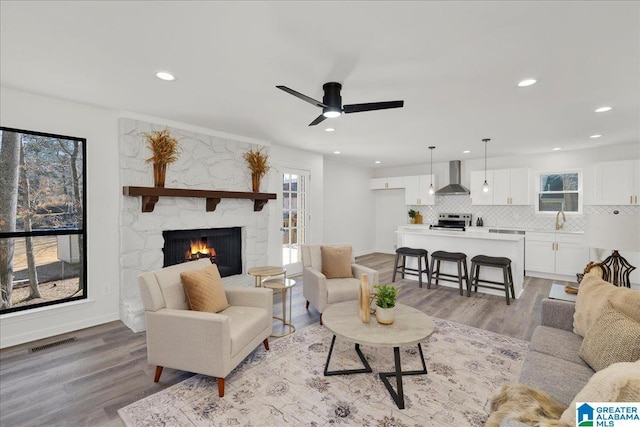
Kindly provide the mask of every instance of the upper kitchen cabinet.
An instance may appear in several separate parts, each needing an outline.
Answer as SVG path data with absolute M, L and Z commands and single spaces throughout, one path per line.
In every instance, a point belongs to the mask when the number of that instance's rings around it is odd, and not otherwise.
M 519 168 L 515 169 L 505 169 L 493 170 L 493 205 L 531 205 L 530 189 L 531 187 L 530 178 L 530 170 L 527 168 Z
M 516 169 L 508 169 L 486 170 L 486 178 L 489 185 L 489 191 L 486 193 L 482 192 L 482 185 L 484 182 L 484 171 L 471 171 L 470 179 L 471 195 L 471 205 L 531 205 L 530 188 L 531 188 L 530 177 L 530 170 L 526 168 L 518 168 Z
M 622 161 L 613 161 L 596 163 L 595 168 L 595 185 L 596 189 L 595 202 L 596 205 L 636 205 L 640 204 L 640 160 L 624 160 Z
M 386 177 L 382 178 L 372 178 L 370 182 L 370 189 L 374 190 L 385 189 L 393 189 L 404 188 L 403 183 L 403 177 Z
M 485 180 L 485 171 L 482 170 L 478 171 L 470 171 L 470 189 L 471 205 L 494 205 L 494 185 L 493 170 L 486 170 L 486 179 L 489 184 L 489 191 L 485 193 L 482 190 L 482 186 Z
M 407 176 L 403 177 L 403 181 L 405 190 L 405 201 L 406 205 L 435 205 L 435 193 L 431 196 L 428 191 L 431 184 L 433 181 L 434 191 L 438 189 L 437 180 L 434 175 L 422 175 L 418 176 Z

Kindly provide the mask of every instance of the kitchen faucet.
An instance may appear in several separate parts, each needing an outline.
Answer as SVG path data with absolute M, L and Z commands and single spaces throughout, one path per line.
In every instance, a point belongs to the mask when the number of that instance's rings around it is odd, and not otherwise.
M 566 222 L 566 218 L 565 214 L 563 210 L 561 210 L 557 212 L 556 217 L 555 229 L 557 230 L 561 230 L 562 229 L 565 222 Z M 561 213 L 562 215 L 562 223 L 559 222 L 559 217 Z

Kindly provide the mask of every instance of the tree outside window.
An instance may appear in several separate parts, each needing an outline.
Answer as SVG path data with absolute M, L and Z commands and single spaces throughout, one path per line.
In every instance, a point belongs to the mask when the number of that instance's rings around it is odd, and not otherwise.
M 85 139 L 0 127 L 0 314 L 80 299 L 87 298 L 86 273 L 85 192 Z

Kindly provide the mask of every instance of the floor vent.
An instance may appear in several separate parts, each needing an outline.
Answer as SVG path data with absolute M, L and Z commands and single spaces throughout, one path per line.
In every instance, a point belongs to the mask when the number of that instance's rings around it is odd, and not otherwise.
M 36 347 L 30 349 L 30 353 L 33 353 L 44 350 L 54 347 L 66 344 L 77 341 L 77 337 L 72 337 L 70 338 L 58 341 L 44 345 Z

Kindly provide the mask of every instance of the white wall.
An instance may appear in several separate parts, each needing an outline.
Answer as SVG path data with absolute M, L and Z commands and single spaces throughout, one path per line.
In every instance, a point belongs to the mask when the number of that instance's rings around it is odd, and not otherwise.
M 377 252 L 394 254 L 397 247 L 397 236 L 395 232 L 399 224 L 404 224 L 408 222 L 407 208 L 405 205 L 405 193 L 404 189 L 392 189 L 388 190 L 375 190 L 371 191 L 375 200 L 375 211 L 376 215 L 375 230 L 375 251 Z
M 374 194 L 369 190 L 369 184 L 371 177 L 371 170 L 344 164 L 329 158 L 325 158 L 324 163 L 324 226 L 323 243 L 352 243 L 355 256 L 370 253 L 375 250 L 375 232 L 376 210 Z
M 87 204 L 86 208 L 88 240 L 88 299 L 29 311 L 5 314 L 0 317 L 0 347 L 2 348 L 99 324 L 118 319 L 119 294 L 118 289 L 118 215 L 120 190 L 118 179 L 118 144 L 116 112 L 91 106 L 26 93 L 2 87 L 0 91 L 0 122 L 1 126 L 86 138 L 87 168 Z

